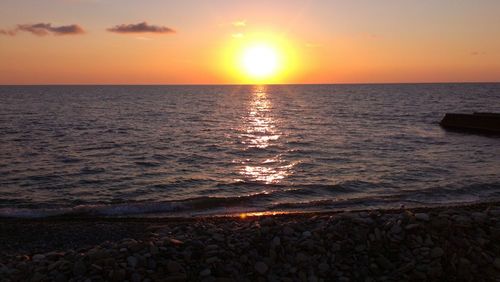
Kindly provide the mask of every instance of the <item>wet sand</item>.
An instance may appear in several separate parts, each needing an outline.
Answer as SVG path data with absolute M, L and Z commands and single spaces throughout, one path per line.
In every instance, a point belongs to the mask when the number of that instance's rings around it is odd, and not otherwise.
M 106 219 L 58 218 L 34 220 L 0 219 L 0 281 L 86 281 L 201 281 L 399 281 L 403 280 L 464 281 L 500 281 L 500 202 L 460 206 L 352 212 L 293 214 L 213 218 L 156 218 L 136 219 L 126 218 Z

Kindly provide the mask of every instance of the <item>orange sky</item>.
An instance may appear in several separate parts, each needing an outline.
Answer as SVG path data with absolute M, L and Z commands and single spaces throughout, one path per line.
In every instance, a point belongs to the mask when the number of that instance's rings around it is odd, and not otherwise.
M 332 83 L 447 82 L 500 81 L 500 1 L 493 0 L 467 1 L 443 0 L 429 1 L 367 0 L 345 1 L 300 0 L 252 1 L 177 1 L 73 0 L 23 1 L 5 0 L 0 3 L 0 84 L 196 84 L 251 83 L 256 82 L 240 68 L 241 53 L 245 46 L 260 42 L 272 45 L 283 58 L 280 72 L 260 82 L 271 83 Z

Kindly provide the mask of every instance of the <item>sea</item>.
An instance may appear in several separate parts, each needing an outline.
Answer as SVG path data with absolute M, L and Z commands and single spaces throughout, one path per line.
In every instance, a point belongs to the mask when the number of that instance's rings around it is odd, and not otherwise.
M 64 86 L 0 86 L 0 217 L 26 218 L 59 216 L 92 217 L 187 217 L 233 215 L 249 213 L 276 213 L 384 209 L 488 202 L 500 200 L 500 137 L 444 130 L 439 124 L 445 113 L 500 112 L 500 84 L 370 84 L 348 85 L 270 85 Z

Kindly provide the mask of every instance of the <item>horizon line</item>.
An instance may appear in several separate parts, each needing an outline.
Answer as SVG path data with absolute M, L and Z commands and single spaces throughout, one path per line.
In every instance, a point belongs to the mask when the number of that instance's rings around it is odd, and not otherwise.
M 498 81 L 458 81 L 460 82 L 453 81 L 431 82 L 347 82 L 325 83 L 148 83 L 150 84 L 144 83 L 50 83 L 30 84 L 26 83 L 14 84 L 0 84 L 0 87 L 9 86 L 244 86 L 267 85 L 271 86 L 290 85 L 389 85 L 412 84 L 499 84 L 500 80 Z

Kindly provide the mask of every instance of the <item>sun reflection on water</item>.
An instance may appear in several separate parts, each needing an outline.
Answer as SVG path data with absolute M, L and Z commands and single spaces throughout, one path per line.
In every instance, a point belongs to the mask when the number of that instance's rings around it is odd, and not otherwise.
M 241 166 L 238 173 L 245 178 L 236 180 L 243 181 L 261 182 L 267 184 L 274 184 L 278 183 L 292 173 L 293 164 L 288 164 L 282 157 L 283 149 L 280 138 L 284 135 L 279 130 L 277 121 L 273 116 L 273 107 L 268 95 L 266 86 L 255 86 L 251 99 L 248 105 L 248 114 L 242 119 L 243 123 L 240 132 L 241 143 L 245 145 L 244 150 L 249 151 L 256 150 L 251 157 L 240 162 Z

